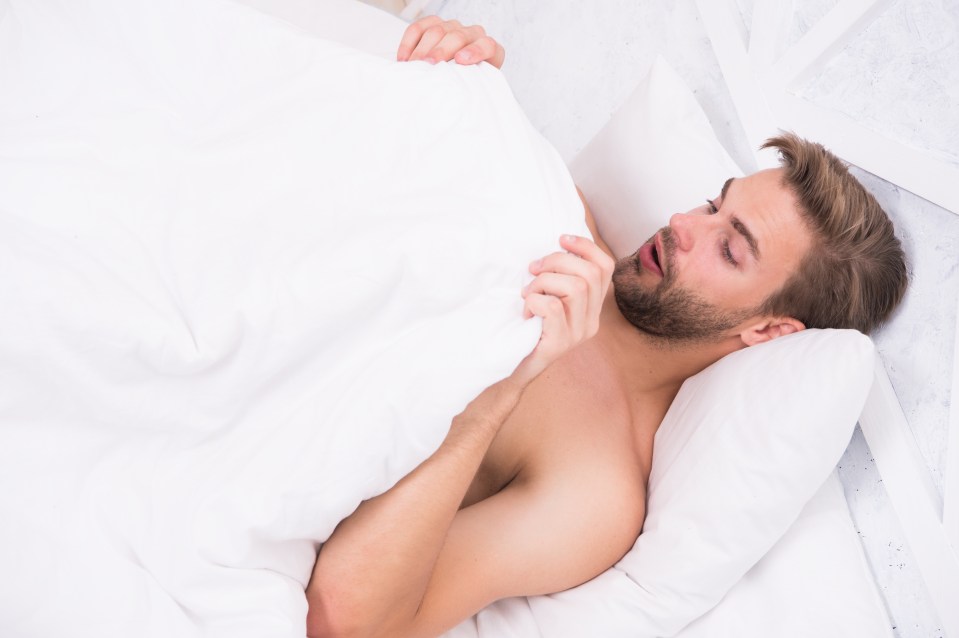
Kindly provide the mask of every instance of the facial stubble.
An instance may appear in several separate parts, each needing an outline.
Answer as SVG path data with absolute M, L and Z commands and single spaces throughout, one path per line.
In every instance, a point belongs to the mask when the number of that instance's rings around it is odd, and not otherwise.
M 668 344 L 717 341 L 727 332 L 755 314 L 754 309 L 733 312 L 721 310 L 694 292 L 676 283 L 675 240 L 670 228 L 666 226 L 660 233 L 663 249 L 659 259 L 665 276 L 651 289 L 640 281 L 642 270 L 637 253 L 619 259 L 616 263 L 612 279 L 616 303 L 625 319 L 641 331 Z

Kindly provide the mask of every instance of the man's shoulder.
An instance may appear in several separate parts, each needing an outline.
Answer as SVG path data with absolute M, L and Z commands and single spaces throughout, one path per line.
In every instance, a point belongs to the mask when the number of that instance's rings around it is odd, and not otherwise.
M 628 400 L 597 375 L 587 376 L 573 366 L 561 363 L 544 372 L 529 388 L 492 447 L 484 464 L 489 468 L 489 476 L 501 478 L 488 483 L 503 485 L 493 498 L 509 504 L 487 523 L 495 528 L 504 523 L 503 517 L 534 516 L 540 529 L 573 530 L 583 527 L 595 547 L 602 547 L 601 556 L 592 557 L 596 564 L 612 564 L 632 546 L 644 520 L 647 470 L 643 461 L 642 444 L 637 444 Z
M 555 422 L 554 436 L 538 445 L 514 481 L 506 488 L 515 490 L 517 501 L 535 509 L 538 503 L 554 503 L 548 509 L 551 526 L 566 527 L 578 521 L 589 521 L 591 538 L 606 545 L 620 556 L 631 546 L 641 529 L 645 518 L 646 482 L 647 472 L 631 441 L 599 418 L 587 422 L 574 417 Z
M 559 367 L 546 373 L 543 381 L 529 399 L 520 418 L 536 422 L 527 432 L 529 439 L 524 467 L 525 479 L 578 486 L 589 493 L 601 489 L 607 493 L 617 492 L 620 497 L 644 497 L 646 470 L 644 460 L 647 452 L 634 436 L 637 425 L 625 395 L 596 375 L 589 377 L 579 374 L 570 375 L 568 370 Z

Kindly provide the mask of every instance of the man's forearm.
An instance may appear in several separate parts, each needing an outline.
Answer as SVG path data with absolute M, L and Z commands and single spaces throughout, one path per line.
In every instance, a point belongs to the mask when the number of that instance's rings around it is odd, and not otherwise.
M 373 630 L 398 626 L 413 620 L 422 601 L 435 564 L 452 521 L 493 439 L 520 399 L 525 384 L 507 378 L 486 389 L 455 418 L 446 439 L 434 454 L 387 492 L 362 504 L 352 515 L 341 523 L 320 552 L 308 590 L 310 613 L 308 624 L 311 635 L 350 633 L 360 624 Z

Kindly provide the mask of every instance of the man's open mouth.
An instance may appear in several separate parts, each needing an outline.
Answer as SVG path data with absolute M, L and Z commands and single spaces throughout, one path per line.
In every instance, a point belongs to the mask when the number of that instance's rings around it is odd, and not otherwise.
M 654 273 L 660 277 L 664 275 L 661 263 L 660 252 L 658 247 L 658 243 L 655 239 L 643 245 L 639 251 L 639 261 L 643 268 Z

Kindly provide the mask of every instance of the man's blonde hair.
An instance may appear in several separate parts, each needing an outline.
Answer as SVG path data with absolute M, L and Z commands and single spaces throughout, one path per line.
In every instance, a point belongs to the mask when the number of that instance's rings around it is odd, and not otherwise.
M 812 247 L 801 263 L 798 270 L 781 289 L 764 301 L 763 312 L 774 316 L 791 316 L 803 322 L 807 328 L 853 328 L 867 334 L 886 321 L 903 297 L 908 281 L 904 255 L 891 221 L 872 195 L 851 175 L 843 162 L 819 144 L 807 141 L 791 132 L 767 140 L 762 148 L 778 148 L 786 184 L 798 198 L 801 216 L 813 237 Z

